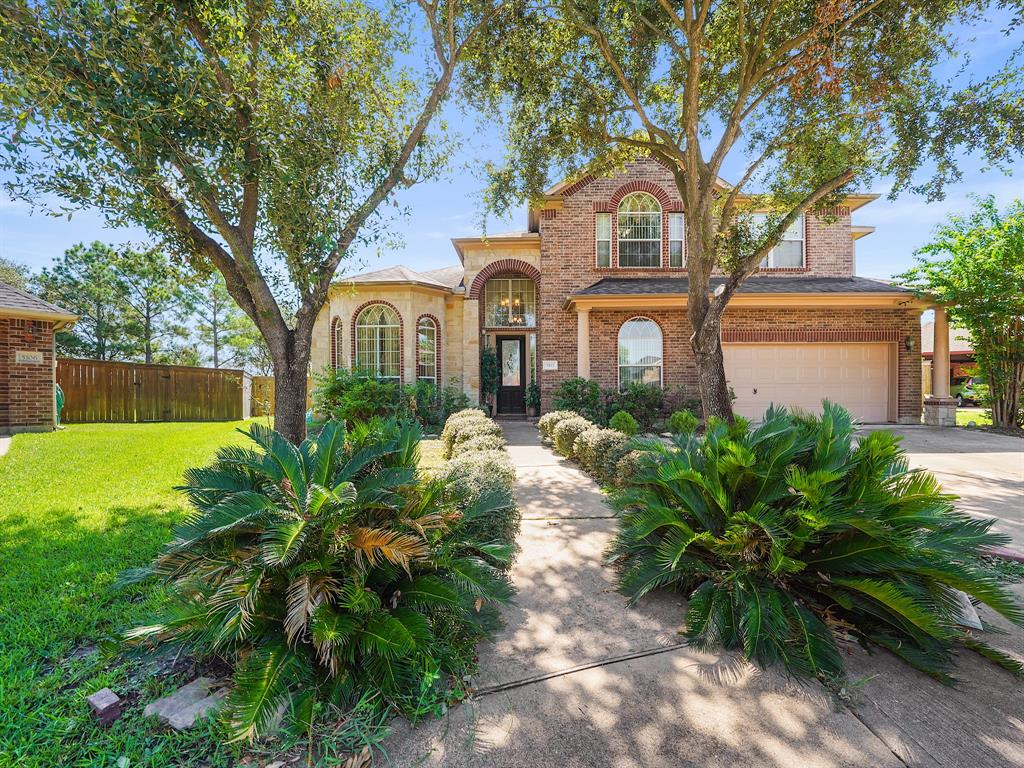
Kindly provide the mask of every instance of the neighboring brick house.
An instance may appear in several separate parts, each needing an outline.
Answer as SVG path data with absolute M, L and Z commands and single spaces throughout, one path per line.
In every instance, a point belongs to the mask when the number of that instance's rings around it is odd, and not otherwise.
M 0 434 L 34 431 L 49 431 L 55 428 L 55 360 L 54 332 L 74 322 L 78 316 L 6 284 L 0 284 Z
M 446 383 L 454 378 L 475 400 L 479 394 L 479 356 L 482 343 L 498 348 L 504 382 L 498 400 L 498 412 L 523 412 L 523 388 L 536 377 L 542 391 L 542 410 L 549 410 L 556 385 L 573 376 L 592 378 L 608 389 L 638 380 L 681 390 L 684 397 L 696 397 L 696 372 L 690 347 L 684 243 L 685 214 L 670 172 L 657 161 L 641 159 L 616 177 L 590 177 L 552 187 L 541 207 L 530 210 L 527 232 L 452 240 L 462 264 L 421 273 L 399 266 L 338 281 L 320 314 L 314 334 L 313 367 L 355 365 L 408 383 L 420 378 Z M 812 411 L 825 397 L 843 403 L 863 422 L 919 422 L 922 410 L 920 315 L 929 306 L 898 286 L 855 276 L 855 241 L 874 229 L 851 224 L 851 213 L 878 196 L 850 195 L 836 209 L 809 214 L 789 231 L 758 274 L 747 281 L 730 303 L 722 325 L 727 377 L 736 395 L 736 412 L 758 418 L 772 401 Z

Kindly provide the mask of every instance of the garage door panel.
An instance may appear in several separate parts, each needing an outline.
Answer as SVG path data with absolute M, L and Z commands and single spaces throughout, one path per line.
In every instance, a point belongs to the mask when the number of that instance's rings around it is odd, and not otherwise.
M 820 414 L 822 400 L 827 399 L 843 405 L 857 418 L 866 422 L 885 422 L 888 416 L 889 382 L 889 350 L 887 344 L 724 344 L 725 367 L 727 378 L 737 397 L 733 410 L 746 417 L 760 419 L 768 407 L 773 403 Z

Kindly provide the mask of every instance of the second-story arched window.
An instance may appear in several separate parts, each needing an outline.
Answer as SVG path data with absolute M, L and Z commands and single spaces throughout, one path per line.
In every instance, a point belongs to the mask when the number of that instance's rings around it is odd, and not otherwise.
M 656 198 L 649 194 L 641 192 L 635 192 L 625 196 L 619 203 L 617 214 L 618 244 L 618 267 L 657 268 L 661 266 L 662 210 Z

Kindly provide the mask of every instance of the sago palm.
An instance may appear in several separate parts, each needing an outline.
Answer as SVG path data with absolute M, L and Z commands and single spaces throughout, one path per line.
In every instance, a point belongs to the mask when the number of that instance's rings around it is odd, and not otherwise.
M 510 551 L 510 543 L 472 541 L 464 535 L 470 521 L 491 511 L 487 496 L 463 506 L 437 482 L 422 479 L 417 470 L 419 427 L 376 420 L 345 431 L 339 423 L 329 422 L 317 436 L 296 446 L 268 428 L 253 424 L 247 431 L 255 446 L 221 448 L 212 466 L 189 470 L 182 489 L 195 510 L 150 568 L 134 577 L 156 576 L 173 584 L 173 599 L 162 618 L 127 634 L 132 642 L 151 640 L 180 643 L 200 654 L 218 654 L 236 665 L 233 689 L 227 700 L 227 716 L 238 738 L 253 739 L 282 718 L 300 728 L 308 728 L 317 699 L 341 703 L 374 691 L 385 704 L 410 713 L 442 688 L 448 675 L 460 679 L 475 642 L 496 626 L 494 604 L 507 600 L 512 592 L 506 578 L 491 565 Z
M 713 420 L 704 436 L 677 435 L 672 445 L 648 441 L 639 472 L 615 497 L 621 524 L 608 556 L 620 569 L 620 588 L 634 601 L 656 588 L 677 588 L 689 596 L 685 636 L 698 647 L 738 649 L 761 666 L 781 662 L 792 672 L 833 680 L 843 678 L 844 669 L 837 641 L 849 640 L 884 647 L 934 677 L 948 682 L 952 648 L 960 643 L 1020 674 L 1021 664 L 991 648 L 958 623 L 961 591 L 1019 624 L 1024 612 L 994 576 L 978 564 L 981 548 L 1005 542 L 1007 537 L 989 531 L 993 521 L 976 520 L 954 510 L 954 497 L 944 494 L 932 474 L 910 469 L 897 437 L 887 431 L 875 431 L 856 441 L 852 419 L 844 409 L 826 402 L 821 418 L 795 416 L 780 408 L 771 408 L 757 429 L 731 429 Z

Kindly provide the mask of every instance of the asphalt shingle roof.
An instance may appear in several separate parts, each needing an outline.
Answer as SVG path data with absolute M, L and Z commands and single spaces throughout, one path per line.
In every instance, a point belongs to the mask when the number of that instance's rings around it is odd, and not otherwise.
M 65 318 L 73 315 L 73 313 L 33 295 L 6 284 L 0 282 L 0 312 L 7 314 L 29 313 L 34 314 L 51 314 Z
M 909 293 L 908 289 L 879 280 L 861 277 L 774 277 L 757 276 L 749 278 L 736 292 L 750 294 L 795 293 Z M 685 295 L 688 291 L 688 277 L 659 277 L 655 278 L 605 278 L 579 291 L 574 295 L 655 295 L 662 294 Z M 711 278 L 711 289 L 725 282 L 723 278 Z

